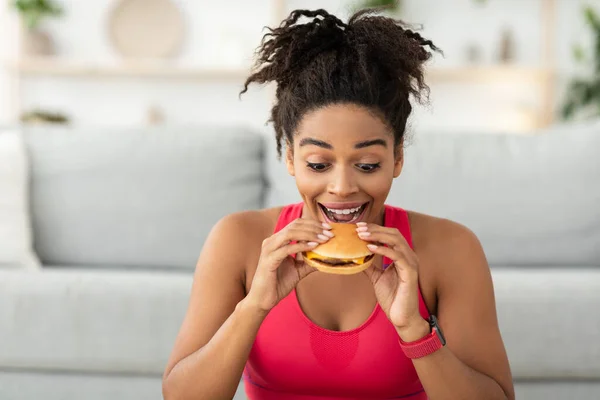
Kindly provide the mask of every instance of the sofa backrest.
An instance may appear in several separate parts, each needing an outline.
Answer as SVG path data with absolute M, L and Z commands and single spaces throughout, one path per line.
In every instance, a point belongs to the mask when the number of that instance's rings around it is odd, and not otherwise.
M 600 132 L 596 129 L 572 131 L 565 128 L 535 135 L 525 135 L 426 133 L 415 135 L 405 150 L 405 164 L 402 174 L 394 183 L 387 203 L 408 209 L 454 220 L 467 226 L 478 235 L 491 265 L 558 265 L 600 266 L 600 158 L 597 154 L 600 147 Z M 293 179 L 288 176 L 283 164 L 275 161 L 274 141 L 268 141 L 267 166 L 270 188 L 267 197 L 268 206 L 300 201 Z
M 170 268 L 193 268 L 207 234 L 218 219 L 228 213 L 261 207 L 264 189 L 262 169 L 262 137 L 244 128 L 203 127 L 198 128 L 140 129 L 101 129 L 29 128 L 25 130 L 31 168 L 31 203 L 35 250 L 45 265 L 60 265 Z

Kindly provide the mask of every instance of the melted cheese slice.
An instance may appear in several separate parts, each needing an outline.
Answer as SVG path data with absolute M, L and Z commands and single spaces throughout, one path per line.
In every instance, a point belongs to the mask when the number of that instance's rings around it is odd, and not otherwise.
M 366 256 L 365 257 L 361 257 L 352 259 L 340 259 L 341 261 L 346 262 L 352 262 L 360 265 L 364 264 Z M 321 260 L 327 257 L 320 256 L 313 252 L 310 251 L 305 253 L 305 257 L 308 259 L 316 259 Z

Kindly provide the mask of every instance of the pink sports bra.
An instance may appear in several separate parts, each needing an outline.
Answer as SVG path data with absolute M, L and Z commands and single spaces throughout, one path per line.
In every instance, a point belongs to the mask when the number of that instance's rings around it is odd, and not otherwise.
M 348 331 L 332 331 L 318 326 L 306 316 L 300 306 L 295 289 L 274 308 L 273 308 L 261 325 L 245 368 L 243 376 L 246 393 L 250 400 L 339 400 L 343 399 L 370 400 L 398 399 L 423 400 L 427 398 L 411 360 L 406 357 L 399 346 L 398 334 L 378 304 L 368 319 L 358 328 Z M 385 205 L 384 226 L 397 227 L 412 248 L 412 243 L 407 212 L 403 209 Z M 285 206 L 282 210 L 275 231 L 275 233 L 302 215 L 303 203 Z M 424 319 L 430 316 L 419 290 L 419 309 Z M 391 260 L 383 259 L 386 264 Z

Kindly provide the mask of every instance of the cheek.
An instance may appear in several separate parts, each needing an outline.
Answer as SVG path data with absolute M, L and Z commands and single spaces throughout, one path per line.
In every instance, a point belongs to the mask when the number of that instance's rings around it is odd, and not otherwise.
M 359 185 L 362 191 L 366 193 L 376 201 L 384 202 L 390 190 L 393 179 L 393 176 L 387 173 L 383 173 L 383 171 L 379 171 L 381 172 L 369 175 L 362 175 Z
M 311 171 L 303 165 L 296 165 L 294 170 L 296 186 L 303 197 L 315 197 L 327 190 L 328 181 L 327 174 L 318 174 Z

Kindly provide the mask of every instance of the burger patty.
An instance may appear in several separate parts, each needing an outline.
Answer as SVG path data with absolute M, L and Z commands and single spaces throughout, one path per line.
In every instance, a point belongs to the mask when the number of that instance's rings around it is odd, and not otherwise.
M 354 264 L 354 262 L 353 261 L 328 258 L 330 259 L 317 259 L 320 261 L 326 264 L 333 265 L 333 266 L 346 265 Z
M 346 260 L 331 258 L 322 258 L 324 259 L 319 258 L 318 260 L 321 262 L 334 266 L 351 265 L 356 263 L 350 260 Z M 364 262 L 366 262 L 370 260 L 373 256 L 374 255 L 370 255 L 366 257 L 365 256 Z

